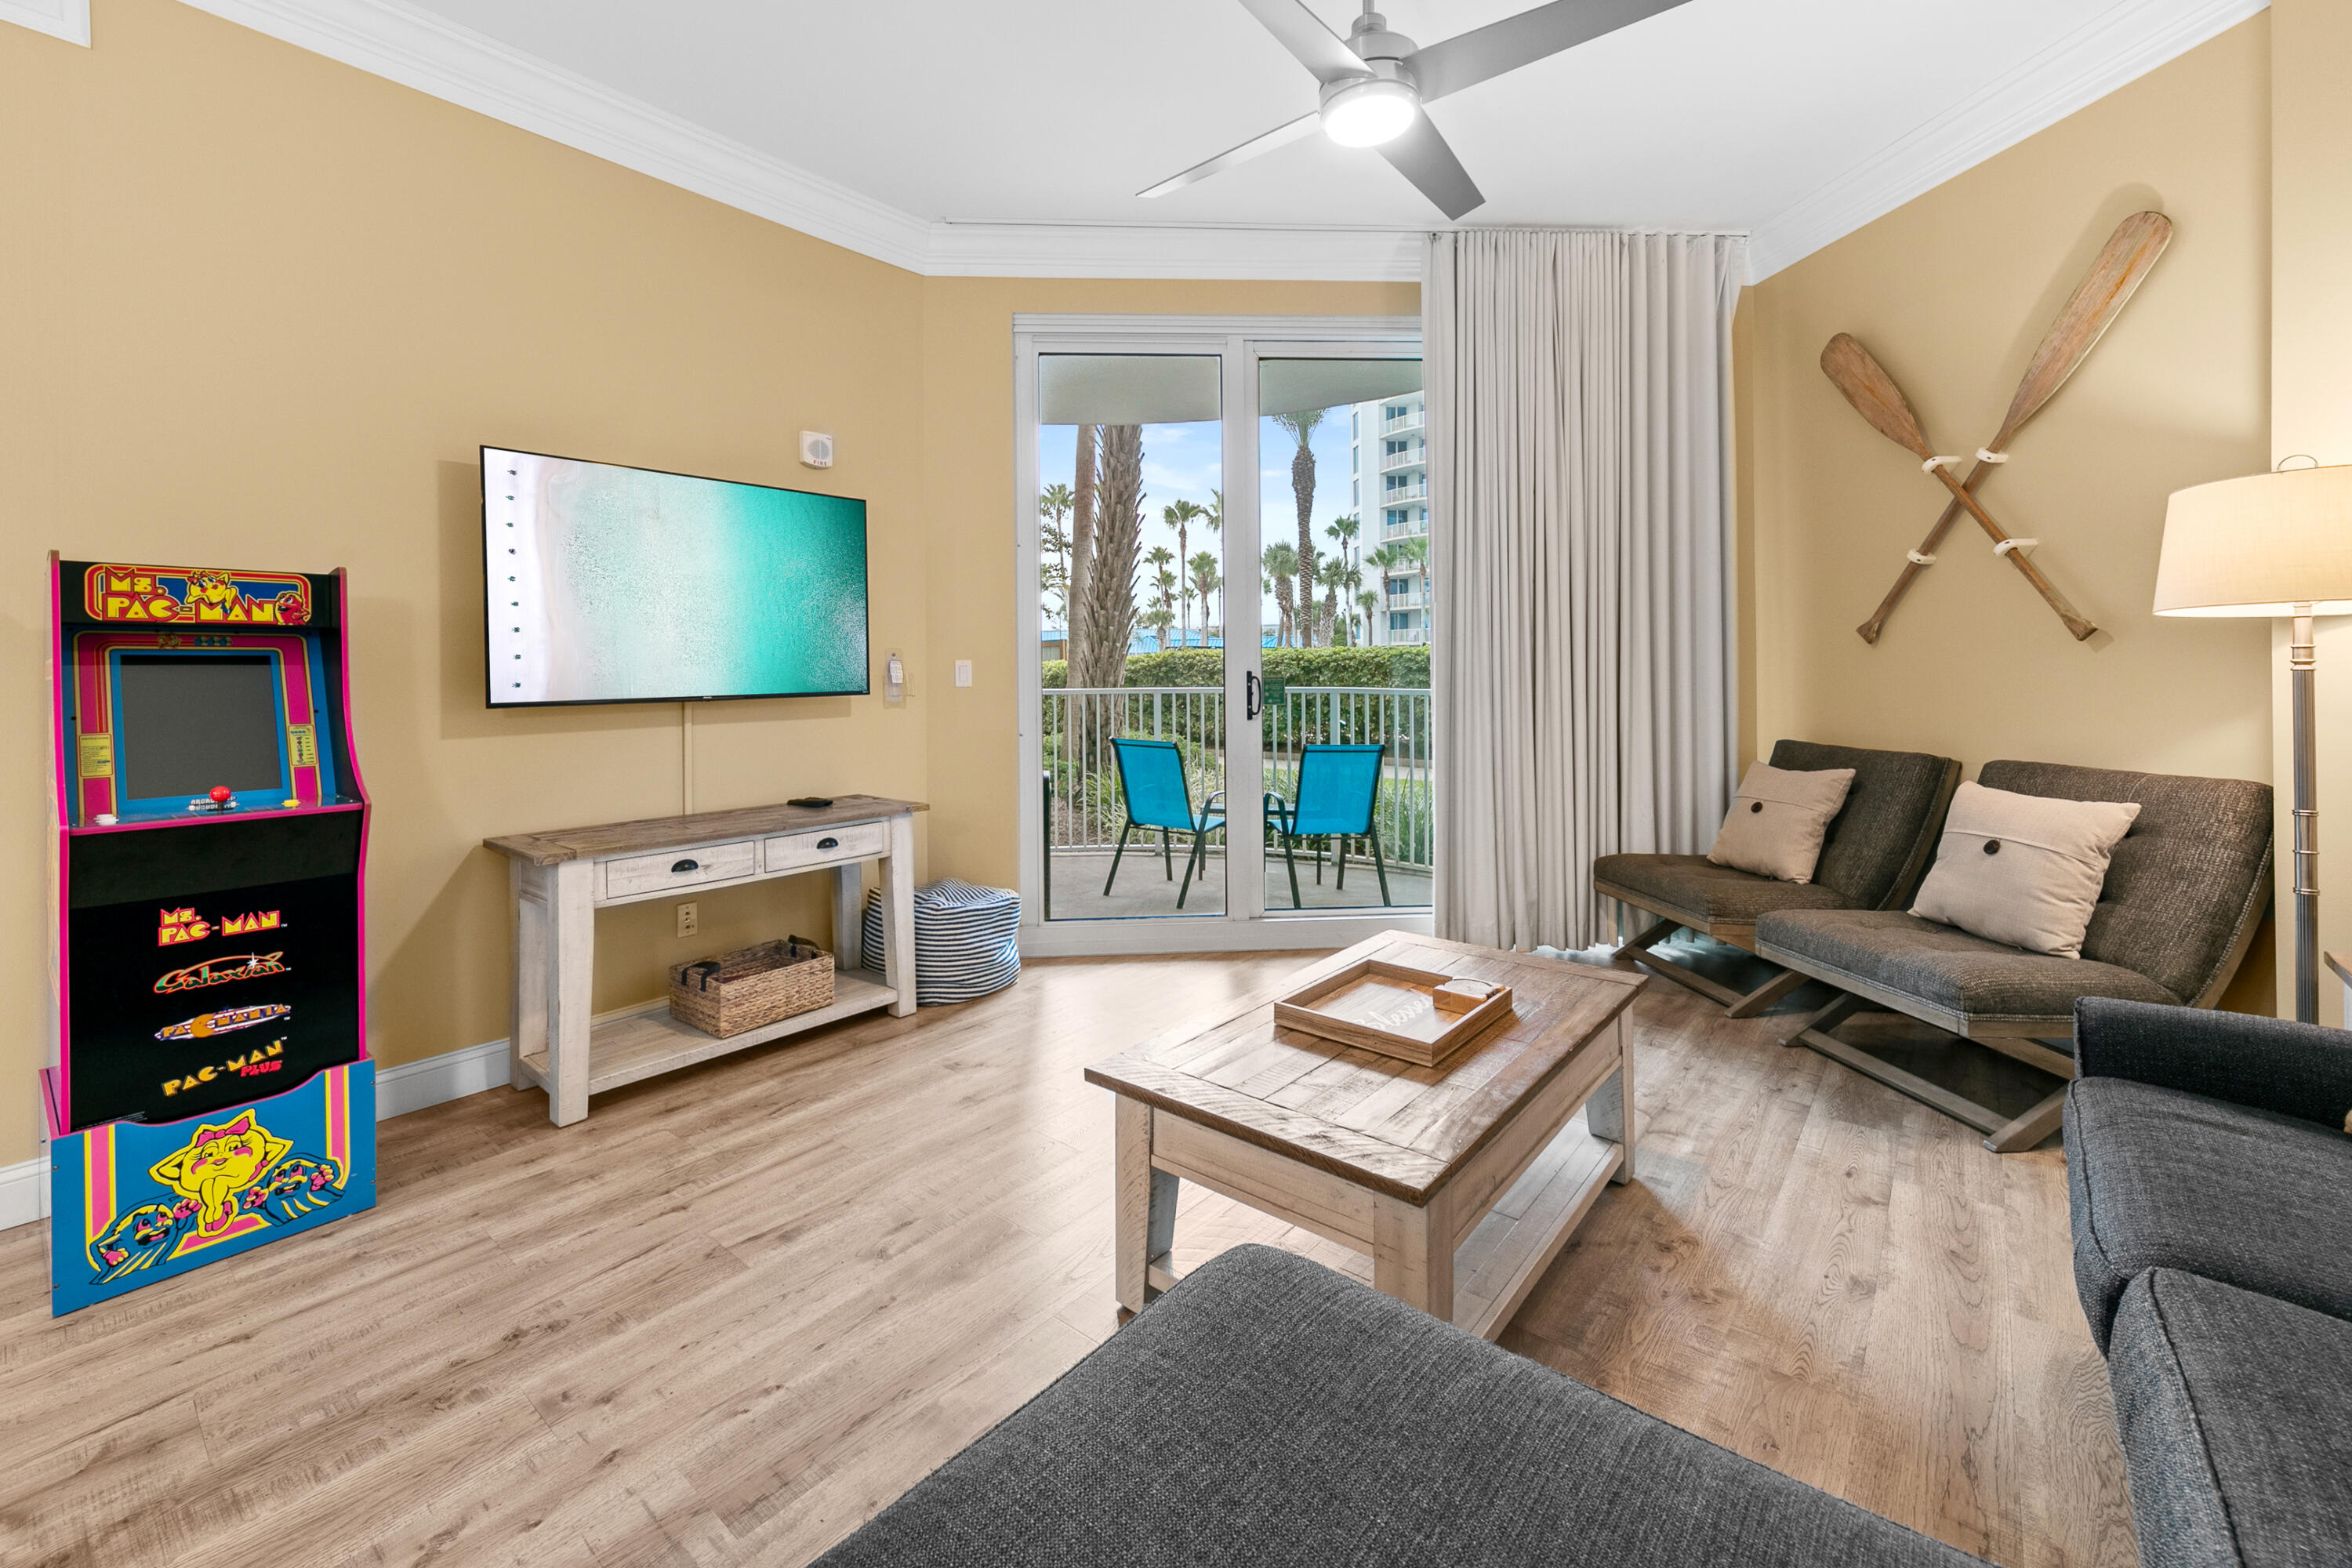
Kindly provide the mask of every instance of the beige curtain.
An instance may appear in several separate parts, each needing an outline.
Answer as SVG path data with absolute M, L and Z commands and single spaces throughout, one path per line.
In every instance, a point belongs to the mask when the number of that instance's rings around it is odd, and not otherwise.
M 1437 803 L 1435 906 L 1440 934 L 1501 947 L 1587 947 L 1609 934 L 1590 873 L 1595 857 L 1622 850 L 1703 852 L 1717 829 L 1734 782 L 1736 721 L 1733 617 L 1730 326 L 1746 259 L 1739 237 L 1478 229 L 1430 237 L 1423 290 L 1432 542 L 1433 640 Z

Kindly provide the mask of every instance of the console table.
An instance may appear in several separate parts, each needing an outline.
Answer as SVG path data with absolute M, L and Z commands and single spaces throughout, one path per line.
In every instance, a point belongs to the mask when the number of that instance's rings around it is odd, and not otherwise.
M 842 796 L 821 809 L 778 805 L 486 839 L 486 847 L 509 858 L 514 913 L 509 1047 L 511 1084 L 546 1090 L 552 1121 L 566 1126 L 587 1117 L 592 1094 L 881 1007 L 900 1017 L 915 1012 L 912 821 L 923 804 L 868 796 Z M 591 1003 L 596 909 L 783 877 L 826 872 L 835 879 L 835 1000 L 831 1005 L 721 1040 L 667 1016 L 666 1001 L 592 1024 Z M 878 861 L 887 931 L 887 974 L 867 969 L 862 960 L 862 868 Z

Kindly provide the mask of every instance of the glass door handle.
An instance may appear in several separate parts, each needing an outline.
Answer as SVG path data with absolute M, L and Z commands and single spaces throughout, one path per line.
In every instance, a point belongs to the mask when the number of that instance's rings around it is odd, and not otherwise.
M 1245 672 L 1245 720 L 1257 720 L 1262 711 L 1262 688 L 1259 676 L 1254 671 Z

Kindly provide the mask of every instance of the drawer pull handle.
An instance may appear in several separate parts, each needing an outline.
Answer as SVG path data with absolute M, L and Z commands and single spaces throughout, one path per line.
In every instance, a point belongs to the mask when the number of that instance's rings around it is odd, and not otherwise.
M 677 860 L 671 868 L 673 874 L 681 874 L 693 871 L 698 868 L 698 860 L 689 858 Z
M 838 838 L 834 837 L 827 837 L 817 841 L 816 847 L 820 849 L 830 849 L 837 847 L 839 844 Z

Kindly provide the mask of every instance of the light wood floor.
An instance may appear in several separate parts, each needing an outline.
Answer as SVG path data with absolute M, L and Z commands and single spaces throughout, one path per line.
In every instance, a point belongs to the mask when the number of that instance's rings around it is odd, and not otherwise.
M 541 1096 L 498 1090 L 382 1124 L 382 1205 L 368 1215 L 53 1322 L 37 1226 L 0 1233 L 0 1563 L 39 1565 L 798 1564 L 838 1538 L 1110 1333 L 1110 1102 L 1078 1070 L 1150 1029 L 1296 966 L 1285 957 L 1036 963 L 1014 990 L 965 1007 L 865 1022 L 602 1097 L 587 1123 L 552 1129 Z M 2060 1155 L 1990 1156 L 1963 1130 L 1810 1053 L 1774 1047 L 1771 1020 L 1735 1024 L 1659 982 L 1639 1002 L 1642 1181 L 1605 1194 L 1504 1342 L 1761 1461 L 2004 1564 L 2131 1563 L 2132 1538 L 2104 1375 L 2072 1294 Z M 1179 1210 L 1179 1268 L 1243 1239 L 1289 1245 L 1364 1276 L 1362 1259 L 1195 1191 Z

